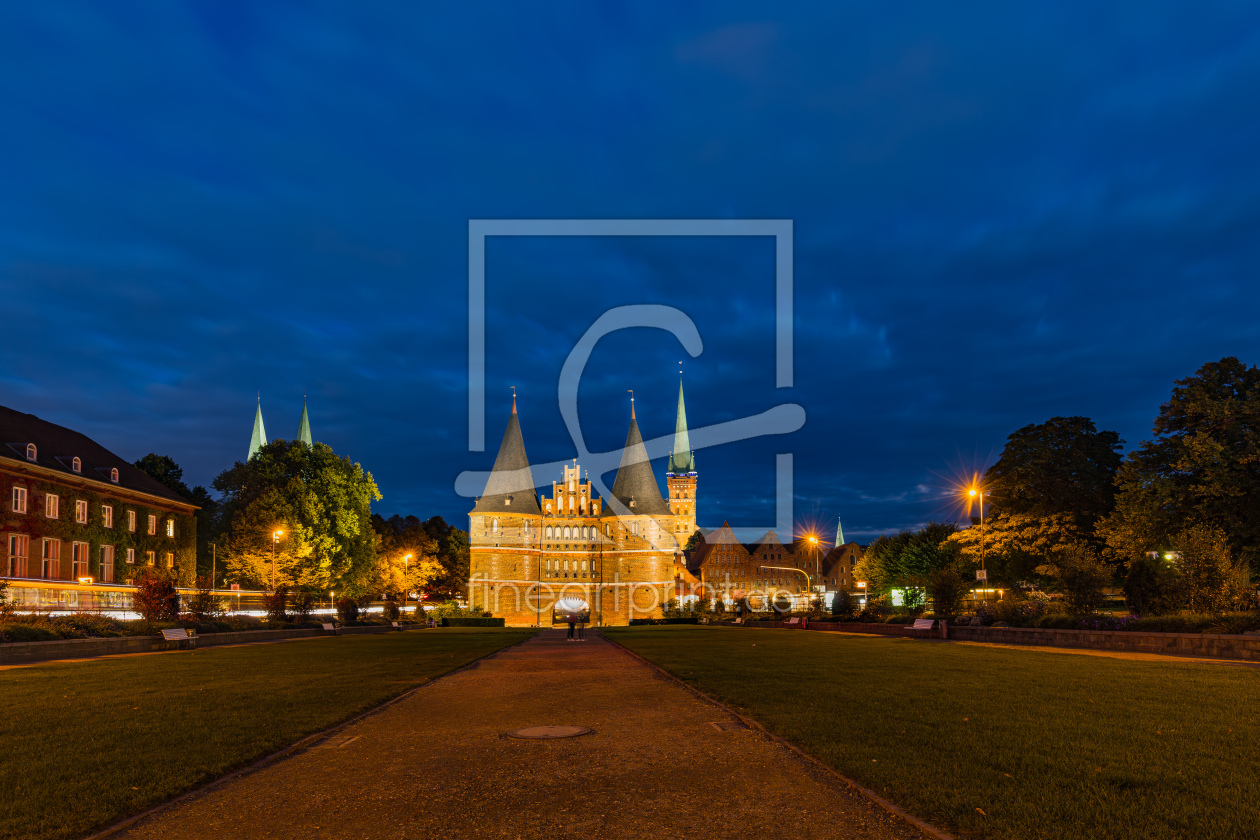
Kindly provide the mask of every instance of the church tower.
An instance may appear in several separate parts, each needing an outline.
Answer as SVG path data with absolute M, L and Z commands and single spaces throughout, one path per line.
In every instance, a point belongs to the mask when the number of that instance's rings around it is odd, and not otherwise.
M 313 446 L 313 442 L 311 432 L 305 395 L 297 439 L 309 446 Z
M 667 480 L 670 512 L 674 515 L 674 533 L 680 549 L 685 545 L 696 529 L 696 496 L 697 476 L 695 465 L 694 453 L 690 448 L 682 383 L 680 379 L 675 432 L 672 453 L 667 466 Z
M 246 461 L 252 458 L 261 448 L 267 444 L 267 440 L 261 410 L 260 398 L 259 397 L 250 445 Z

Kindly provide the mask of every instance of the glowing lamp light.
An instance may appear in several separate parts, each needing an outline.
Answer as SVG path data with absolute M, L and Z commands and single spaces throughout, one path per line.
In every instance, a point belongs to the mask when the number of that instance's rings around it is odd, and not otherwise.
M 90 584 L 94 583 L 94 578 L 90 577 L 81 577 L 77 578 L 77 582 L 81 584 Z

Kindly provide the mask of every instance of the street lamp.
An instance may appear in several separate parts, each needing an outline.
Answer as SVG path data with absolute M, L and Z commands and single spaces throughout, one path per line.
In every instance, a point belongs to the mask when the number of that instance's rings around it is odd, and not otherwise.
M 782 570 L 799 573 L 805 576 L 807 581 L 807 588 L 812 594 L 812 587 L 811 578 L 809 574 L 800 569 L 793 567 L 763 566 L 759 566 L 759 569 Z
M 865 608 L 869 607 L 869 595 L 867 591 L 867 583 L 864 581 L 858 581 L 855 585 L 863 591 L 863 607 Z
M 275 587 L 276 555 L 276 547 L 279 537 L 283 535 L 283 530 L 278 529 L 272 533 L 272 548 L 271 581 L 271 588 L 274 593 Z
M 978 579 L 984 581 L 987 587 L 987 572 L 985 564 L 985 540 L 983 496 L 983 490 L 972 487 L 968 492 L 969 497 L 978 497 L 980 512 L 981 552 L 981 571 Z

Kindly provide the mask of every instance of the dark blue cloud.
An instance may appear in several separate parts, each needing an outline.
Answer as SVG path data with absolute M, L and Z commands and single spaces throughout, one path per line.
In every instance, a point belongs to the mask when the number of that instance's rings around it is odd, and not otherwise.
M 0 12 L 0 276 L 6 311 L 0 377 L 4 403 L 82 429 L 128 457 L 167 451 L 203 484 L 244 453 L 258 390 L 273 437 L 294 435 L 303 394 L 309 395 L 315 434 L 377 475 L 386 512 L 439 513 L 459 523 L 468 505 L 450 491 L 456 473 L 489 465 L 492 454 L 467 453 L 467 221 L 471 218 L 793 218 L 795 226 L 795 388 L 774 388 L 773 251 L 765 240 L 497 239 L 488 246 L 488 441 L 493 448 L 506 418 L 508 385 L 518 385 L 526 443 L 536 461 L 572 455 L 555 401 L 557 373 L 574 340 L 609 306 L 661 302 L 685 310 L 699 326 L 706 350 L 685 365 L 692 423 L 716 423 L 793 400 L 810 418 L 797 434 L 701 451 L 702 520 L 770 521 L 775 452 L 795 452 L 797 510 L 862 536 L 955 513 L 942 497 L 954 473 L 983 467 L 1014 428 L 1058 414 L 1085 414 L 1137 445 L 1176 379 L 1225 354 L 1258 361 L 1260 164 L 1253 92 L 1260 87 L 1260 15 L 1251 4 L 1081 4 L 785 8 L 722 4 L 592 4 L 546 10 L 477 3 L 420 11 L 367 2 L 344 7 L 261 2 L 114 7 L 48 2 Z M 642 329 L 600 342 L 578 399 L 590 444 L 612 449 L 624 439 L 628 387 L 648 436 L 670 431 L 680 348 L 667 333 Z

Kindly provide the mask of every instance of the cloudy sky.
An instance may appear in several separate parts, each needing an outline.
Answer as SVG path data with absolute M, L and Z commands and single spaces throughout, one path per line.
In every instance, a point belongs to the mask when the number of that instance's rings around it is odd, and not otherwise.
M 577 404 L 590 449 L 613 450 L 624 441 L 631 387 L 646 436 L 671 433 L 680 359 L 696 427 L 797 403 L 807 416 L 800 431 L 698 451 L 702 524 L 773 522 L 775 453 L 794 453 L 796 518 L 830 524 L 840 515 L 851 538 L 958 515 L 950 483 L 994 460 L 1012 430 L 1059 415 L 1085 415 L 1137 446 L 1176 380 L 1225 355 L 1260 362 L 1260 10 L 1254 3 L 788 4 L 679 3 L 461 4 L 227 2 L 101 4 L 42 1 L 0 10 L 0 264 L 5 340 L 0 343 L 0 401 L 84 432 L 131 460 L 155 450 L 181 462 L 191 483 L 204 483 L 245 455 L 259 391 L 270 437 L 293 437 L 306 394 L 315 436 L 372 471 L 384 495 L 380 512 L 443 516 L 462 526 L 470 504 L 452 489 L 459 472 L 489 468 L 516 386 L 527 448 L 534 463 L 575 454 L 559 412 L 558 374 L 575 341 L 612 306 L 651 303 L 677 307 L 696 323 L 704 350 L 693 359 L 667 331 L 636 328 L 600 340 L 582 379 Z M 491 238 L 486 250 L 486 452 L 468 452 L 468 220 L 504 218 L 792 219 L 794 234 L 794 387 L 775 388 L 774 245 L 770 238 Z

